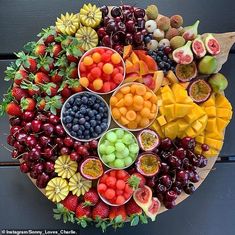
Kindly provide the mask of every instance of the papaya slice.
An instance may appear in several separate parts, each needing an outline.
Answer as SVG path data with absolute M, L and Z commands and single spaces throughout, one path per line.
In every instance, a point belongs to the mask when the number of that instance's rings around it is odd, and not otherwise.
M 132 50 L 132 45 L 126 45 L 128 46 L 124 46 L 123 57 L 123 58 L 125 61 L 128 57 L 129 59 L 130 54 L 131 56 Z

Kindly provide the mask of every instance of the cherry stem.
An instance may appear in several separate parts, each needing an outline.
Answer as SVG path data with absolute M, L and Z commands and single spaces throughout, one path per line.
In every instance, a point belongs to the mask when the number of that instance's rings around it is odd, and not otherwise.
M 5 146 L 6 145 L 1 144 L 1 146 L 7 150 L 12 153 L 13 151 Z

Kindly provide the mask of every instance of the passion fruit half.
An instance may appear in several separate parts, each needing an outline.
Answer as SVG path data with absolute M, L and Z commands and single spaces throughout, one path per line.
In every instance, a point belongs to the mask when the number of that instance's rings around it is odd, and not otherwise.
M 210 98 L 212 91 L 212 89 L 208 82 L 202 79 L 198 79 L 194 81 L 188 86 L 188 93 L 192 100 L 196 103 L 202 103 L 206 101 Z
M 160 139 L 157 133 L 154 131 L 150 129 L 145 129 L 141 131 L 140 131 L 137 138 L 140 148 L 144 151 L 151 151 L 158 147 L 160 143 Z
M 178 79 L 182 82 L 188 82 L 195 78 L 197 75 L 197 67 L 195 62 L 193 62 L 189 64 L 177 64 L 175 72 Z
M 82 162 L 80 166 L 80 172 L 83 177 L 90 180 L 94 180 L 97 179 L 103 175 L 104 169 L 103 171 L 103 166 L 100 160 L 96 158 L 89 157 Z
M 136 163 L 136 168 L 139 173 L 147 177 L 151 177 L 155 175 L 159 172 L 160 166 L 160 160 L 158 156 L 157 155 L 150 152 L 145 152 L 141 154 L 140 154 Z

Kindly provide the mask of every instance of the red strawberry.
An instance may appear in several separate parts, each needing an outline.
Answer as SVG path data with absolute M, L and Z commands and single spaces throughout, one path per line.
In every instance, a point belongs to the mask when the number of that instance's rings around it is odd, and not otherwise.
M 126 221 L 127 216 L 126 211 L 124 206 L 119 206 L 121 207 L 111 207 L 110 210 L 109 215 L 109 219 L 112 220 L 119 216 L 123 217 L 122 218 L 122 221 Z
M 112 220 L 116 218 L 116 214 L 118 209 L 118 207 L 111 207 L 109 213 L 109 219 Z
M 29 56 L 24 53 L 24 52 L 20 52 L 15 55 L 19 58 L 16 61 L 17 66 L 18 66 L 22 65 L 26 71 L 32 72 L 33 73 L 37 71 L 37 62 L 35 57 Z
M 125 206 L 126 207 L 126 211 L 128 216 L 137 215 L 138 215 L 142 214 L 142 210 L 137 204 L 134 200 L 135 199 L 130 199 Z
M 72 94 L 71 88 L 70 90 L 67 84 L 63 87 L 65 88 L 62 88 L 61 93 L 61 95 L 65 98 L 67 98 L 71 96 Z
M 51 51 L 54 58 L 57 58 L 62 50 L 62 48 L 60 44 L 56 44 L 52 46 L 52 50 Z
M 26 111 L 33 111 L 35 109 L 36 105 L 36 103 L 34 99 L 30 98 L 22 98 L 20 104 L 21 108 Z
M 65 56 L 67 56 L 67 60 L 71 63 L 73 62 L 77 63 L 78 62 L 78 58 L 77 58 L 71 54 L 67 55 Z
M 38 86 L 29 81 L 25 82 L 27 81 L 23 81 L 21 85 L 21 88 L 26 89 L 27 89 L 28 93 L 31 97 L 35 95 L 35 94 L 39 94 L 40 92 L 40 90 Z M 32 75 L 33 79 L 34 79 L 34 78 Z
M 91 215 L 91 208 L 87 206 L 84 206 L 83 203 L 79 203 L 76 209 L 76 213 L 75 213 L 77 218 L 79 218 L 90 217 Z
M 47 95 L 52 97 L 56 95 L 59 88 L 58 85 L 57 85 L 54 83 L 50 83 L 52 82 L 45 84 L 44 84 L 41 86 L 43 90 L 46 94 Z
M 18 85 L 19 85 L 23 82 L 22 81 L 28 78 L 28 74 L 25 70 L 21 69 L 20 69 L 15 73 L 14 82 Z
M 76 78 L 78 78 L 78 69 L 75 63 L 72 63 L 68 68 L 67 66 L 66 73 L 67 77 L 75 79 Z
M 19 105 L 13 102 L 12 102 L 8 104 L 7 104 L 6 108 L 6 112 L 8 115 L 15 116 L 20 116 L 22 113 L 20 109 Z
M 146 180 L 144 176 L 139 173 L 133 173 L 130 178 L 129 181 L 129 182 L 131 186 L 136 188 L 138 185 L 138 187 L 142 187 L 146 184 Z
M 61 202 L 64 206 L 65 207 L 69 210 L 75 212 L 78 205 L 78 197 L 75 195 L 71 195 L 71 194 L 69 195 Z
M 24 90 L 18 87 L 13 87 L 11 91 L 13 97 L 18 101 L 20 101 L 23 97 L 25 97 L 23 98 L 28 97 L 28 93 Z
M 61 73 L 55 70 L 56 71 L 52 71 L 50 74 L 52 83 L 53 82 L 56 83 L 60 83 L 62 81 L 63 77 Z
M 43 29 L 41 33 L 38 36 L 42 38 L 44 42 L 44 43 L 47 47 L 47 45 L 54 42 L 55 41 L 55 37 L 57 34 L 56 30 L 54 29 L 56 28 L 50 27 L 49 28 Z
M 109 211 L 110 207 L 106 204 L 104 202 L 100 201 L 100 203 L 99 201 L 93 209 L 92 212 L 92 217 L 95 221 L 96 218 L 101 219 L 103 219 L 108 218 L 109 214 Z
M 83 89 L 83 88 L 80 84 L 79 80 L 77 79 L 69 79 L 67 80 L 66 81 L 67 85 L 68 83 L 68 87 L 73 91 L 71 92 L 77 93 L 82 91 Z
M 39 67 L 41 72 L 43 72 L 47 74 L 54 68 L 54 62 L 53 58 L 52 58 L 48 56 L 44 57 L 43 57 L 39 60 L 38 67 Z
M 35 84 L 39 84 L 48 83 L 50 80 L 47 74 L 46 74 L 42 72 L 37 72 L 34 76 L 34 80 Z
M 97 204 L 99 200 L 99 196 L 96 189 L 92 188 L 89 191 L 84 194 L 84 199 L 85 203 L 83 204 L 88 205 L 93 205 L 93 206 Z
M 46 46 L 43 44 L 37 44 L 34 49 L 34 54 L 37 56 L 44 56 L 46 53 Z
M 38 109 L 40 110 L 44 110 L 46 103 L 45 99 L 41 99 L 37 104 Z

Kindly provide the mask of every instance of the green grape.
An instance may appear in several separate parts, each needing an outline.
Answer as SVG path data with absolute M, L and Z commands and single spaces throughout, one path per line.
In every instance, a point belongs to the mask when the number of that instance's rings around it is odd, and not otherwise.
M 129 153 L 129 150 L 126 146 L 125 148 L 122 153 L 122 154 L 124 157 L 128 157 Z
M 107 160 L 109 163 L 114 161 L 115 159 L 116 158 L 114 153 L 113 153 L 106 155 Z
M 109 162 L 107 156 L 108 155 L 104 155 L 103 154 L 102 159 L 105 163 L 108 163 Z
M 106 139 L 103 143 L 105 146 L 106 147 L 111 145 L 111 143 L 107 140 Z
M 105 144 L 100 144 L 99 146 L 99 150 L 100 154 L 105 154 L 106 150 L 105 152 L 106 148 Z
M 124 157 L 123 152 L 116 152 L 115 156 L 116 154 L 116 158 L 121 159 L 125 158 L 125 155 Z
M 115 133 L 116 133 L 118 139 L 121 139 L 122 138 L 124 134 L 124 130 L 120 129 L 117 129 Z
M 118 169 L 125 167 L 125 165 L 124 161 L 120 159 L 116 159 L 114 162 L 114 167 L 116 168 L 120 168 Z
M 112 131 L 108 133 L 107 133 L 106 137 L 108 141 L 113 142 L 111 143 L 115 143 L 117 139 L 117 137 L 115 133 L 116 132 L 112 132 Z
M 139 149 L 139 148 L 138 144 L 135 143 L 129 146 L 129 151 L 132 153 L 136 153 L 134 154 L 138 153 Z
M 109 146 L 107 146 L 105 150 L 106 154 L 110 154 L 114 152 L 115 151 L 115 147 L 111 145 Z
M 113 168 L 115 168 L 115 164 L 113 160 L 112 162 L 109 162 L 108 165 Z
M 132 143 L 133 136 L 130 134 L 125 134 L 122 139 L 123 143 L 126 143 L 124 144 L 128 145 Z
M 120 151 L 123 151 L 125 149 L 125 145 L 122 143 L 119 142 L 115 144 L 116 151 L 122 152 Z
M 126 157 L 124 160 L 125 166 L 130 166 L 132 164 L 133 160 L 131 157 Z

